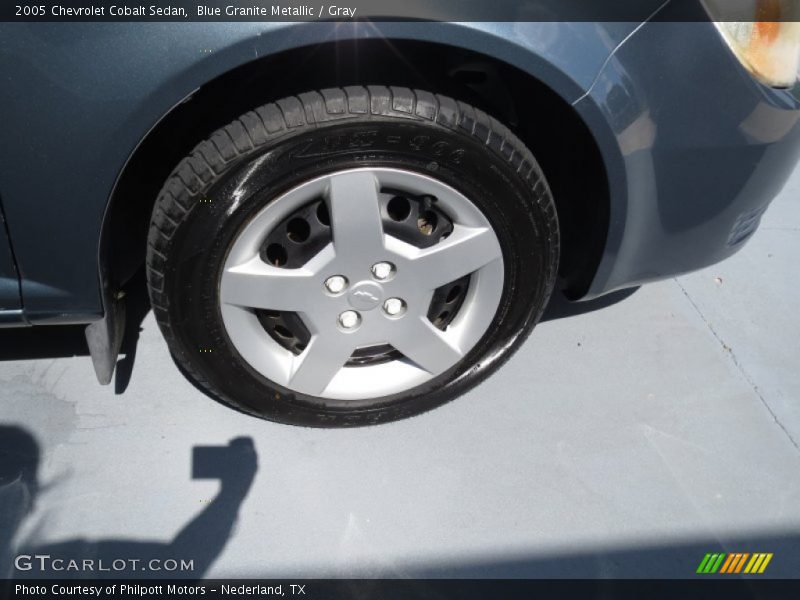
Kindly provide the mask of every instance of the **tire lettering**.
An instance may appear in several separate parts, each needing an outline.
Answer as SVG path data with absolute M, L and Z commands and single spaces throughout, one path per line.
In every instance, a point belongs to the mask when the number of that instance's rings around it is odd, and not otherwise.
M 414 151 L 426 151 L 445 162 L 453 164 L 460 164 L 467 152 L 465 148 L 455 146 L 445 140 L 439 140 L 432 143 L 430 136 L 424 135 L 415 135 L 411 137 L 406 137 L 401 134 L 385 134 L 379 138 L 379 130 L 369 130 L 359 132 L 338 134 L 325 136 L 319 139 L 309 141 L 300 149 L 294 152 L 293 156 L 300 158 L 310 158 L 322 156 L 332 153 L 345 152 L 356 150 L 365 150 L 373 147 L 378 140 L 387 145 L 406 147 Z M 374 153 L 355 155 L 355 160 L 360 161 L 377 158 Z

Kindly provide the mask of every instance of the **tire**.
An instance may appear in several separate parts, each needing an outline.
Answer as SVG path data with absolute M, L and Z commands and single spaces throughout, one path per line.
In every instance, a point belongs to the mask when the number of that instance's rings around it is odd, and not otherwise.
M 212 134 L 179 163 L 161 189 L 153 210 L 147 249 L 147 280 L 153 311 L 174 359 L 185 374 L 218 400 L 256 416 L 284 423 L 326 427 L 366 425 L 408 417 L 436 407 L 477 385 L 513 354 L 539 320 L 552 291 L 558 266 L 559 232 L 555 208 L 546 180 L 531 152 L 502 124 L 478 109 L 444 96 L 407 88 L 355 86 L 300 94 L 257 108 Z M 275 382 L 247 361 L 225 315 L 224 284 L 232 250 L 258 216 L 285 204 L 284 200 L 315 178 L 357 177 L 365 169 L 379 178 L 398 171 L 415 180 L 445 187 L 468 199 L 488 222 L 502 254 L 501 267 L 491 262 L 498 278 L 496 311 L 463 310 L 480 320 L 486 330 L 456 364 L 440 373 L 424 369 L 427 380 L 407 389 L 372 396 L 368 386 L 355 399 L 309 394 Z M 469 275 L 463 297 L 480 298 L 475 286 L 490 279 Z M 380 364 L 402 364 L 391 354 L 367 358 L 375 374 Z M 442 207 L 420 195 L 408 203 L 421 216 L 423 208 Z M 426 235 L 432 226 L 418 217 L 416 227 Z M 360 368 L 348 361 L 347 373 L 362 377 Z M 296 341 L 296 353 L 304 347 Z

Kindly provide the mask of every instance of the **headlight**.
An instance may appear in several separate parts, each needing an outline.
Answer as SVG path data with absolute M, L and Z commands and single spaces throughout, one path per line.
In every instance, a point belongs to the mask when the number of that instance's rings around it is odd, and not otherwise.
M 800 68 L 800 0 L 704 0 L 707 9 L 722 35 L 738 59 L 756 77 L 769 86 L 786 88 L 791 87 L 797 82 Z

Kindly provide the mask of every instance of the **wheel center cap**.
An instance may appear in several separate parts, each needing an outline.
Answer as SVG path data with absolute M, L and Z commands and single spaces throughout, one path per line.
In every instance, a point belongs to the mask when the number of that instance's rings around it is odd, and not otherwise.
M 382 288 L 379 284 L 369 281 L 363 281 L 354 285 L 348 293 L 348 302 L 353 308 L 364 311 L 371 310 L 380 305 L 383 300 L 384 293 Z

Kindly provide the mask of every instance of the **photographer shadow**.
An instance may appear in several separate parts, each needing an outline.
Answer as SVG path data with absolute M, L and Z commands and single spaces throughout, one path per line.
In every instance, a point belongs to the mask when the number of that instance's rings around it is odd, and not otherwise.
M 232 440 L 227 447 L 194 447 L 192 478 L 197 479 L 218 479 L 221 487 L 215 498 L 168 542 L 118 539 L 95 540 L 77 539 L 42 545 L 21 542 L 15 548 L 13 542 L 15 534 L 34 507 L 39 492 L 38 467 L 40 460 L 39 446 L 32 434 L 17 426 L 0 425 L 0 579 L 21 578 L 164 578 L 201 579 L 221 553 L 232 533 L 243 501 L 249 491 L 258 468 L 257 458 L 252 439 L 244 437 Z M 49 555 L 45 562 L 35 557 Z

